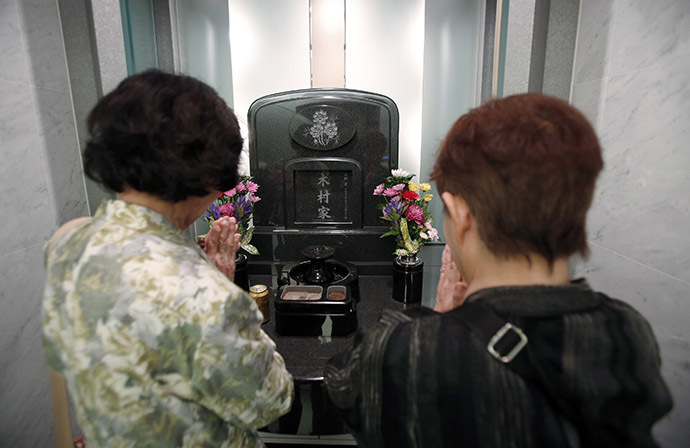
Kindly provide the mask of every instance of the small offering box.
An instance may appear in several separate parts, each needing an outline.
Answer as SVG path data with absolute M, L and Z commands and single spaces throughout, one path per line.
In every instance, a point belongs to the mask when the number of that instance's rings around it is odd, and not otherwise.
M 348 286 L 336 285 L 329 286 L 301 285 L 288 285 L 280 288 L 275 299 L 275 306 L 276 332 L 282 335 L 305 336 L 345 336 L 355 331 L 357 327 L 356 308 Z

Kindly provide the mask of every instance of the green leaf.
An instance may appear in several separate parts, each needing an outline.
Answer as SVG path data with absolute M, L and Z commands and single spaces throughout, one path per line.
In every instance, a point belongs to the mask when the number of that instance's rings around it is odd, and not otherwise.
M 249 244 L 253 236 L 254 227 L 248 227 L 242 234 L 241 243 L 244 247 L 245 244 Z
M 398 231 L 395 229 L 391 229 L 381 235 L 381 238 L 389 236 L 396 236 L 398 235 Z
M 248 253 L 251 255 L 258 255 L 259 253 L 258 249 L 254 246 L 248 243 L 241 245 L 242 249 L 243 249 Z
M 419 251 L 420 245 L 417 243 L 411 240 L 407 222 L 408 221 L 404 219 L 400 219 L 400 226 L 401 234 L 404 242 L 404 246 L 410 253 L 415 253 Z

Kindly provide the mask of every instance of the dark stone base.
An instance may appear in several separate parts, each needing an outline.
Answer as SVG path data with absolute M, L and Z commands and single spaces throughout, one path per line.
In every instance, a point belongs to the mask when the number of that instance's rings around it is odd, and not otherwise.
M 289 270 L 299 262 L 293 261 L 282 262 L 280 261 L 261 261 L 255 260 L 251 255 L 248 267 L 248 272 L 250 276 L 275 276 L 277 283 L 277 278 L 282 274 L 287 278 Z M 384 262 L 354 263 L 348 263 L 356 268 L 359 276 L 391 276 L 393 263 L 390 261 Z
M 315 245 L 325 245 L 335 248 L 335 253 L 331 259 L 349 263 L 355 266 L 361 275 L 390 275 L 395 244 L 394 238 L 379 238 L 388 229 L 384 227 L 376 227 L 354 230 L 329 230 L 314 229 L 308 230 L 302 229 L 298 231 L 272 228 L 268 227 L 255 227 L 252 243 L 259 249 L 260 255 L 254 255 L 250 257 L 249 267 L 251 275 L 268 275 L 275 274 L 275 266 L 281 267 L 290 266 L 306 259 L 300 252 L 304 247 Z

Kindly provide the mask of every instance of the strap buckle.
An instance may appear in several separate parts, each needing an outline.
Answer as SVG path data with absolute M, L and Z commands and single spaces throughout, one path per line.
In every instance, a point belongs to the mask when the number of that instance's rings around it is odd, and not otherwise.
M 488 343 L 487 348 L 490 354 L 503 363 L 508 363 L 513 360 L 526 345 L 528 341 L 527 337 L 520 328 L 515 326 L 510 323 L 505 323 L 492 337 Z M 502 354 L 496 350 L 496 346 L 511 329 L 516 334 L 519 339 L 513 348 L 505 355 Z

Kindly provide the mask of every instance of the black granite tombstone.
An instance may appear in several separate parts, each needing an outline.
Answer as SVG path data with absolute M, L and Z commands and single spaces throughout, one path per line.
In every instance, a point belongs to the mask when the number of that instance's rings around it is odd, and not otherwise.
M 339 257 L 355 264 L 386 263 L 389 270 L 393 248 L 392 241 L 379 239 L 386 226 L 379 220 L 378 199 L 372 193 L 375 187 L 385 179 L 398 164 L 398 111 L 394 101 L 382 95 L 346 89 L 309 89 L 279 93 L 260 98 L 251 105 L 248 113 L 250 169 L 255 181 L 260 184 L 262 201 L 257 203 L 254 220 L 256 228 L 254 242 L 263 254 L 255 261 L 282 262 L 301 260 L 300 250 L 308 245 L 322 244 L 334 247 Z

